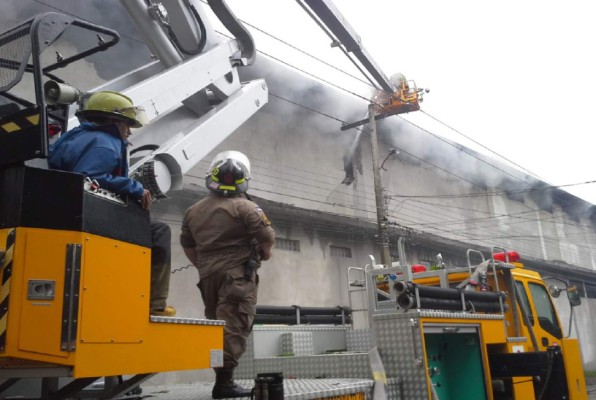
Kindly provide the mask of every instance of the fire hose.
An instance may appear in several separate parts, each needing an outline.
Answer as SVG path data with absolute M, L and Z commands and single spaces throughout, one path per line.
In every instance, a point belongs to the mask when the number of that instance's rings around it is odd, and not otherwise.
M 459 311 L 496 312 L 501 311 L 501 303 L 503 303 L 505 311 L 507 307 L 504 303 L 505 293 L 501 292 L 477 291 L 464 290 L 456 288 L 446 288 L 420 285 L 410 282 L 397 281 L 394 285 L 394 289 L 397 294 L 396 302 L 398 307 L 404 309 L 408 309 L 418 307 L 417 298 L 421 309 L 429 309 Z

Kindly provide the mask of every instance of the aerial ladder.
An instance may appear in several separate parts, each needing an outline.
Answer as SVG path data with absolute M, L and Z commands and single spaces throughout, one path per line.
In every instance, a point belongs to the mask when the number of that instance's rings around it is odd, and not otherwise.
M 210 8 L 235 37 L 229 40 L 216 34 L 198 0 L 167 0 L 161 1 L 125 0 L 121 1 L 157 60 L 93 89 L 70 86 L 68 72 L 90 56 L 106 51 L 119 42 L 118 32 L 60 13 L 44 13 L 0 35 L 0 192 L 0 275 L 2 279 L 0 299 L 0 397 L 27 378 L 41 379 L 40 389 L 25 395 L 29 398 L 60 399 L 85 397 L 118 398 L 158 372 L 209 368 L 223 365 L 223 320 L 149 316 L 150 246 L 149 215 L 137 203 L 97 187 L 80 174 L 48 169 L 45 161 L 52 138 L 77 125 L 74 110 L 83 105 L 90 92 L 104 90 L 121 91 L 145 109 L 151 123 L 133 135 L 136 155 L 130 176 L 143 182 L 155 198 L 163 198 L 171 190 L 182 189 L 182 176 L 269 101 L 265 80 L 240 83 L 237 68 L 251 64 L 256 56 L 252 38 L 222 0 L 209 0 Z M 75 35 L 79 41 L 76 52 L 64 43 Z M 90 385 L 103 376 L 105 384 L 94 390 Z
M 331 47 L 339 47 L 369 81 L 374 88 L 375 92 L 368 107 L 368 111 L 364 119 L 341 125 L 342 131 L 358 127 L 364 124 L 369 124 L 368 129 L 370 133 L 376 208 L 377 212 L 378 240 L 380 245 L 381 259 L 382 264 L 389 265 L 390 261 L 389 247 L 387 231 L 387 220 L 384 209 L 385 205 L 381 183 L 376 128 L 376 121 L 391 116 L 419 110 L 424 94 L 427 90 L 417 88 L 414 81 L 408 81 L 403 74 L 397 73 L 388 78 L 362 45 L 360 37 L 350 25 L 331 0 L 296 0 L 299 4 L 315 21 L 332 40 Z M 355 149 L 358 147 L 361 135 L 357 133 L 354 138 L 349 152 L 344 159 L 346 177 L 343 182 L 348 185 L 353 182 L 352 159 Z M 389 154 L 396 154 L 395 150 Z
M 331 0 L 297 0 L 300 6 L 310 15 L 332 40 L 331 47 L 339 47 L 376 89 L 371 101 L 373 107 L 375 121 L 390 116 L 416 111 L 420 109 L 420 104 L 423 100 L 423 94 L 429 90 L 418 88 L 413 80 L 407 80 L 403 74 L 397 73 L 388 78 L 362 44 L 361 38 L 347 21 Z M 352 123 L 342 125 L 341 130 L 351 129 L 369 122 L 369 117 Z

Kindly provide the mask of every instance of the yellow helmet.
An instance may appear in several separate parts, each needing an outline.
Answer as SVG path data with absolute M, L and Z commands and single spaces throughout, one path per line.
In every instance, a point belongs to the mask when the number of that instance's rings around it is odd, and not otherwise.
M 147 119 L 143 107 L 134 106 L 132 100 L 128 97 L 120 93 L 111 91 L 101 91 L 93 94 L 89 97 L 82 110 L 77 111 L 76 115 L 85 119 L 89 117 L 108 117 L 123 120 L 131 124 L 132 127 L 138 128 L 147 123 Z

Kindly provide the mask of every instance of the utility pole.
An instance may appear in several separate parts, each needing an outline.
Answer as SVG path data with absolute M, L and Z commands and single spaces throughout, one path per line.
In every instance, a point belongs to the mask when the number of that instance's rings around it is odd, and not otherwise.
M 384 201 L 383 190 L 381 182 L 379 163 L 378 147 L 374 106 L 372 102 L 368 107 L 370 132 L 372 153 L 373 175 L 375 192 L 378 232 L 378 240 L 380 247 L 381 259 L 381 263 L 387 267 L 391 266 L 386 220 L 384 206 Z

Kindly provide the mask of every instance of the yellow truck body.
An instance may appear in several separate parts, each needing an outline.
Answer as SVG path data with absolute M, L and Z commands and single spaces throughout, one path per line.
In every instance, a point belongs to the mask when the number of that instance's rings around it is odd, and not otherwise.
M 489 266 L 482 286 L 469 286 L 477 266 L 451 270 L 408 272 L 405 266 L 367 270 L 376 293 L 368 299 L 373 299 L 372 324 L 389 383 L 389 398 L 415 398 L 449 400 L 559 399 L 588 400 L 587 392 L 578 340 L 564 336 L 559 319 L 545 284 L 537 272 L 528 270 L 518 261 L 502 262 L 493 259 L 486 262 Z
M 3 302 L 9 306 L 2 315 L 0 335 L 5 338 L 0 355 L 0 368 L 16 368 L 48 366 L 68 367 L 70 377 L 94 377 L 208 368 L 212 366 L 213 353 L 223 349 L 223 325 L 204 320 L 178 318 L 159 318 L 152 322 L 149 315 L 150 249 L 87 233 L 33 228 L 0 229 L 0 243 L 6 243 L 11 236 L 11 252 L 2 265 L 2 274 L 6 277 L 2 289 Z

